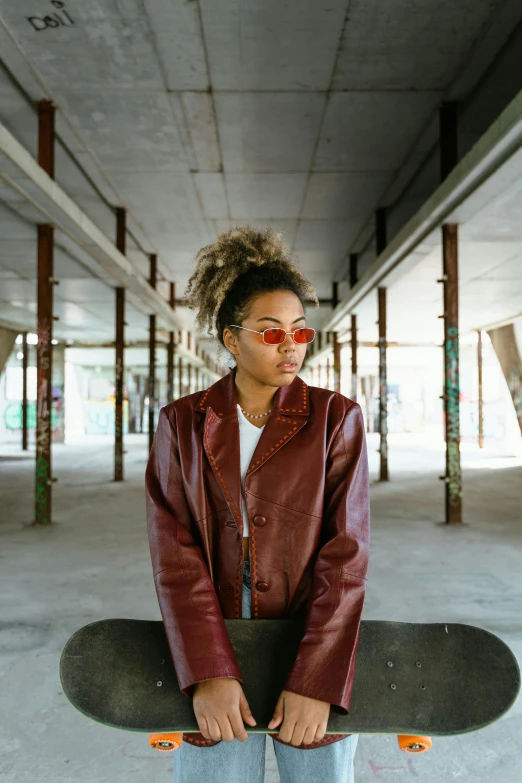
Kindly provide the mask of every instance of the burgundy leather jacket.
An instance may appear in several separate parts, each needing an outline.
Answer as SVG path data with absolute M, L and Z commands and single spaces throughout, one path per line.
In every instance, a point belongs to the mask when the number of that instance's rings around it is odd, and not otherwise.
M 283 689 L 331 703 L 331 711 L 348 714 L 355 670 L 355 658 L 367 578 L 370 532 L 369 477 L 364 423 L 360 405 L 342 394 L 307 384 L 297 375 L 289 386 L 280 386 L 244 479 L 245 497 L 249 517 L 252 593 L 252 622 L 257 618 L 305 618 L 305 633 Z M 148 537 L 156 592 L 181 692 L 191 698 L 194 683 L 213 678 L 232 677 L 244 682 L 223 620 L 242 617 L 243 527 L 241 499 L 240 448 L 234 368 L 210 387 L 175 400 L 160 410 L 159 420 L 145 474 Z M 201 733 L 187 733 L 183 739 L 202 747 L 215 745 L 218 741 L 205 739 Z M 299 748 L 311 749 L 342 739 L 348 734 L 326 735 L 322 740 Z

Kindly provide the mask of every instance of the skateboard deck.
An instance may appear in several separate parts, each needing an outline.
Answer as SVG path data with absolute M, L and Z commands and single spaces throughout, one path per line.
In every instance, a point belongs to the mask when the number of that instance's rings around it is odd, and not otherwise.
M 349 715 L 340 715 L 331 710 L 326 733 L 374 733 L 416 735 L 452 735 L 478 730 L 501 718 L 514 703 L 520 688 L 520 669 L 510 648 L 492 633 L 474 626 L 452 623 L 415 624 L 402 622 L 362 621 L 356 658 L 354 685 Z M 60 677 L 63 690 L 72 705 L 87 717 L 111 727 L 138 732 L 199 732 L 191 701 L 180 690 L 162 622 L 130 619 L 107 619 L 89 624 L 75 632 L 64 647 L 60 661 Z M 277 733 L 278 729 L 268 729 L 276 703 L 295 659 L 304 630 L 304 620 L 272 619 L 226 619 L 225 623 L 244 679 L 242 686 L 257 724 L 255 728 L 245 725 L 247 733 Z

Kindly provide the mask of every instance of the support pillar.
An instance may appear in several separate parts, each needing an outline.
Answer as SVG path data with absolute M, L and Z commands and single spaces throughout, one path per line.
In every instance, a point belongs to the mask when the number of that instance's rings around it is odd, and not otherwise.
M 139 404 L 139 430 L 140 434 L 144 434 L 144 422 L 145 400 L 144 380 L 142 376 L 138 374 L 138 382 Z
M 341 345 L 338 339 L 338 332 L 334 330 L 333 335 L 333 381 L 334 391 L 341 393 Z M 338 290 L 338 282 L 334 281 L 332 284 L 332 308 L 335 309 L 339 303 Z
M 182 357 L 180 354 L 178 357 L 178 372 L 179 392 L 178 397 L 182 397 L 183 395 L 183 362 Z
M 357 376 L 358 372 L 357 359 L 357 316 L 353 313 L 351 316 L 351 399 L 357 402 Z
M 161 405 L 161 391 L 162 387 L 161 380 L 160 378 L 155 378 L 154 391 L 154 399 L 157 403 L 157 404 Z
M 351 289 L 355 286 L 358 281 L 358 254 L 352 253 L 354 254 L 350 254 L 349 261 L 349 265 L 350 287 Z
M 354 314 L 351 315 L 351 398 L 357 402 L 357 374 L 358 370 L 357 363 L 357 316 Z M 354 253 L 350 255 L 350 288 L 354 288 L 358 281 L 358 254 Z
M 457 104 L 454 102 L 444 102 L 440 108 L 439 113 L 440 153 L 440 174 L 441 182 L 444 181 L 449 174 L 458 163 L 458 148 L 457 144 L 458 140 L 457 127 Z
M 53 346 L 52 392 L 53 413 L 52 422 L 52 442 L 65 443 L 65 397 L 64 393 L 65 389 L 65 345 L 62 341 Z
M 187 394 L 191 394 L 192 392 L 192 376 L 191 372 L 192 370 L 192 366 L 190 362 L 188 362 L 187 365 L 187 378 L 188 390 Z M 189 333 L 189 341 L 190 339 L 190 331 Z
M 149 404 L 148 411 L 148 441 L 149 453 L 151 449 L 155 432 L 155 413 L 157 396 L 156 393 L 156 364 L 155 359 L 156 337 L 156 314 L 149 314 L 149 368 L 148 391 Z M 150 267 L 150 274 L 149 283 L 153 289 L 156 289 L 157 279 L 157 258 L 156 254 L 149 255 Z
M 341 344 L 338 339 L 338 335 L 337 331 L 334 331 L 333 336 L 333 375 L 334 391 L 341 393 Z
M 478 375 L 478 442 L 479 448 L 484 448 L 484 429 L 483 406 L 483 360 L 482 337 L 482 330 L 478 329 L 477 332 L 478 341 L 477 342 L 477 353 Z
M 385 207 L 381 207 L 376 210 L 375 220 L 376 238 L 376 253 L 378 257 L 381 254 L 385 248 L 387 243 L 387 234 L 386 213 L 387 211 Z
M 509 390 L 520 430 L 522 434 L 522 382 L 522 359 L 521 352 L 518 347 L 514 324 L 510 323 L 502 326 L 487 330 L 488 335 L 498 360 Z
M 139 390 L 140 390 L 139 381 L 140 376 L 137 373 L 132 376 L 132 382 L 129 386 L 128 401 L 128 409 L 129 413 L 128 420 L 128 430 L 129 434 L 135 434 L 139 432 L 140 401 Z
M 379 337 L 379 405 L 380 461 L 380 481 L 389 481 L 388 462 L 388 450 L 387 435 L 388 431 L 387 410 L 387 354 L 386 350 L 387 346 L 386 323 L 386 287 L 378 287 L 378 315 Z
M 458 224 L 443 224 L 442 229 L 444 309 L 444 345 L 445 379 L 444 399 L 446 451 L 445 502 L 445 524 L 462 524 L 462 483 L 460 453 L 460 407 L 458 306 Z
M 326 359 L 326 384 L 325 384 L 327 389 L 330 389 L 330 360 L 328 356 Z
M 51 178 L 55 179 L 55 107 L 51 100 L 40 100 L 39 105 L 38 151 L 38 163 Z
M 37 390 L 36 413 L 36 446 L 35 525 L 51 525 L 52 480 L 51 459 L 52 364 L 53 289 L 52 285 L 54 262 L 54 228 L 50 225 L 38 225 L 38 273 L 37 296 Z
M 39 224 L 37 230 L 37 368 L 36 433 L 35 506 L 35 525 L 51 525 L 52 497 L 51 432 L 52 392 L 52 341 L 53 319 L 54 251 L 54 227 L 49 224 Z M 54 179 L 55 109 L 51 101 L 44 100 L 39 102 L 38 154 L 38 162 L 50 177 Z
M 27 398 L 27 382 L 28 360 L 28 351 L 27 332 L 23 332 L 22 337 L 22 351 L 23 355 L 22 360 L 22 450 L 28 450 L 28 424 L 27 407 L 28 403 Z
M 169 331 L 169 341 L 167 347 L 167 399 L 168 403 L 174 400 L 174 366 L 175 346 L 174 331 Z M 170 282 L 170 291 L 169 302 L 172 309 L 175 309 L 175 282 Z
M 123 481 L 124 477 L 123 450 L 123 391 L 124 369 L 124 323 L 125 291 L 124 287 L 115 287 L 115 303 L 116 307 L 115 320 L 115 431 L 114 472 L 114 481 Z M 124 208 L 117 207 L 116 212 L 116 245 L 118 250 L 125 255 L 125 244 L 126 212 Z

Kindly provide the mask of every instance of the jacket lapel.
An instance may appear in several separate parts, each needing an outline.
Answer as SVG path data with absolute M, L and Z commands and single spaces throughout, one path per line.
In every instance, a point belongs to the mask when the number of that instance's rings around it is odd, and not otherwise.
M 205 451 L 219 486 L 239 529 L 243 528 L 241 505 L 241 482 L 239 426 L 235 388 L 235 367 L 229 373 L 200 394 L 193 409 L 205 414 L 203 442 Z M 245 481 L 264 464 L 296 434 L 308 422 L 309 408 L 309 387 L 297 374 L 290 385 L 279 387 L 275 395 L 272 413 L 268 417 L 247 470 Z

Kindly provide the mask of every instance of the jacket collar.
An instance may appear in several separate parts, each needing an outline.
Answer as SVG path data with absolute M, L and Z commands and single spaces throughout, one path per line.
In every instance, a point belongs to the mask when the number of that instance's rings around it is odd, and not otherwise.
M 220 418 L 226 418 L 232 414 L 237 416 L 237 402 L 235 390 L 235 382 L 236 370 L 234 366 L 229 373 L 221 378 L 202 393 L 196 401 L 194 409 L 204 413 L 209 406 Z M 279 387 L 274 398 L 272 415 L 282 414 L 296 416 L 309 416 L 309 386 L 296 374 L 291 384 Z
M 204 448 L 219 486 L 238 527 L 242 531 L 243 527 L 241 495 L 240 440 L 235 383 L 236 367 L 208 388 L 197 398 L 194 410 L 205 414 L 204 429 Z M 297 374 L 290 385 L 279 387 L 274 397 L 273 408 L 262 431 L 245 476 L 245 488 L 251 475 L 262 468 L 276 452 L 288 444 L 294 435 L 307 424 L 310 411 L 309 398 L 309 387 Z

